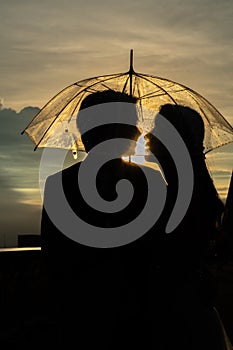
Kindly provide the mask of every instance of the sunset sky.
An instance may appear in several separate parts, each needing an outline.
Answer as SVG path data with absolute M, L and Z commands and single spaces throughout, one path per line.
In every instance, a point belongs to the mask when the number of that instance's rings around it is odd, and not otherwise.
M 1 46 L 0 63 L 0 158 L 1 162 L 0 183 L 1 187 L 0 208 L 0 246 L 16 246 L 18 233 L 39 233 L 40 225 L 41 198 L 39 193 L 38 172 L 42 150 L 33 152 L 34 145 L 25 134 L 21 137 L 20 133 L 39 110 L 56 94 L 65 87 L 79 80 L 100 75 L 127 71 L 129 67 L 129 51 L 134 48 L 134 67 L 136 71 L 170 79 L 183 84 L 197 91 L 213 104 L 233 126 L 233 27 L 232 23 L 233 13 L 233 0 L 142 0 L 95 1 L 85 0 L 12 0 L 6 1 L 0 0 L 0 42 Z M 230 144 L 208 154 L 208 163 L 221 198 L 225 197 L 228 189 L 232 167 L 233 144 Z

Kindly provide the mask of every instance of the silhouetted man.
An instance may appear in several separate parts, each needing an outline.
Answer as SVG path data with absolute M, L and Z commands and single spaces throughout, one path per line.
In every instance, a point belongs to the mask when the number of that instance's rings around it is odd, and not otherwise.
M 119 349 L 120 346 L 127 347 L 138 345 L 144 346 L 147 326 L 148 300 L 148 274 L 156 254 L 156 237 L 150 233 L 149 217 L 156 217 L 162 209 L 165 195 L 165 184 L 159 172 L 141 167 L 133 163 L 122 161 L 122 155 L 134 154 L 135 142 L 140 134 L 137 127 L 136 100 L 128 95 L 111 91 L 92 93 L 82 103 L 77 120 L 83 143 L 88 154 L 84 161 L 49 177 L 46 182 L 41 228 L 42 250 L 48 261 L 52 311 L 51 316 L 57 330 L 57 339 L 64 345 L 70 344 L 85 349 L 99 346 L 103 349 Z M 103 164 L 96 176 L 96 189 L 104 201 L 110 204 L 118 199 L 118 182 L 125 178 L 133 187 L 132 197 L 124 199 L 125 207 L 120 204 L 117 211 L 94 208 L 86 202 L 85 194 L 79 186 L 82 179 L 85 188 L 94 170 L 93 163 L 96 159 Z M 153 191 L 162 199 L 147 208 L 145 203 L 156 195 L 150 196 L 150 189 L 144 171 L 153 183 Z M 90 225 L 88 230 L 80 228 L 77 218 Z M 96 237 L 90 235 L 93 229 L 103 228 L 103 236 L 99 236 L 96 229 Z M 89 173 L 82 175 L 82 167 L 89 164 Z M 122 125 L 122 116 L 127 110 L 126 123 Z M 146 212 L 140 221 L 140 214 L 146 207 Z M 120 191 L 120 195 L 126 194 L 124 189 Z M 135 226 L 127 226 L 132 222 L 136 222 Z M 117 230 L 117 234 L 112 233 L 112 228 Z M 126 228 L 123 232 L 117 228 Z M 146 230 L 141 229 L 144 223 Z M 107 104 L 111 103 L 109 110 Z

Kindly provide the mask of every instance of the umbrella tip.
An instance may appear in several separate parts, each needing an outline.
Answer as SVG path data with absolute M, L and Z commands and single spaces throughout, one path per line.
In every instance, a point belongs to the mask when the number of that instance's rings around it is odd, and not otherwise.
M 130 52 L 130 72 L 133 72 L 133 49 L 131 49 Z

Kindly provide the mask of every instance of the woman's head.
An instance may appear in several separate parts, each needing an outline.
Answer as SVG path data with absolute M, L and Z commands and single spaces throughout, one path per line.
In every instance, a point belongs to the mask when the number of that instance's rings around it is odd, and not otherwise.
M 159 114 L 172 124 L 183 140 L 191 156 L 199 156 L 203 155 L 204 127 L 204 123 L 199 113 L 189 107 L 184 106 L 180 105 L 170 104 L 166 104 L 160 107 Z M 159 141 L 160 126 L 162 121 L 156 123 L 156 116 L 155 118 L 155 125 L 153 134 L 155 134 L 158 138 L 148 135 L 149 142 L 149 146 L 154 154 L 160 152 L 165 153 L 165 145 L 161 145 Z

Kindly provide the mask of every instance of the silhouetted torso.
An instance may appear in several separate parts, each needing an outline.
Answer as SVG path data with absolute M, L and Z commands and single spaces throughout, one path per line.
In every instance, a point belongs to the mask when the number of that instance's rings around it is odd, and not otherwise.
M 73 241 L 60 232 L 52 222 L 44 209 L 43 211 L 41 228 L 42 248 L 47 258 L 50 273 L 51 293 L 51 301 L 54 305 L 54 320 L 56 324 L 59 319 L 59 334 L 63 342 L 69 338 L 71 343 L 77 335 L 76 329 L 79 329 L 77 342 L 86 346 L 93 346 L 100 343 L 103 348 L 115 349 L 123 341 L 130 346 L 143 340 L 145 335 L 149 307 L 148 302 L 148 284 L 151 271 L 150 266 L 154 265 L 158 256 L 156 249 L 160 247 L 159 241 L 161 233 L 153 230 L 135 241 L 123 246 L 112 248 L 95 248 L 83 245 Z M 134 195 L 128 206 L 120 212 L 111 214 L 98 212 L 88 206 L 80 192 L 77 181 L 80 164 L 75 165 L 62 171 L 63 188 L 69 205 L 78 216 L 91 225 L 103 227 L 117 227 L 128 223 L 138 216 L 147 201 L 148 184 L 142 170 L 136 164 L 124 162 L 119 159 L 106 163 L 97 177 L 97 188 L 101 196 L 106 200 L 114 200 L 117 195 L 115 187 L 118 181 L 123 178 L 128 179 L 134 188 Z M 55 174 L 48 179 L 45 190 L 45 203 L 53 193 L 52 188 L 56 182 L 59 175 Z M 152 170 L 155 185 L 161 186 L 162 178 L 159 172 Z M 88 336 L 89 332 L 93 333 L 93 337 Z

